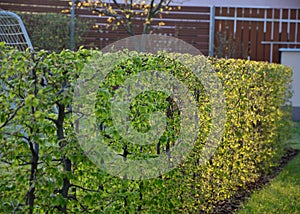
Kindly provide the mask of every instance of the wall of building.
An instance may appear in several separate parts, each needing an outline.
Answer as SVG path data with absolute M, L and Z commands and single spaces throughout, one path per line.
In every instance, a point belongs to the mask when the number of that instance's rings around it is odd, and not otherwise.
M 291 67 L 293 70 L 293 81 L 292 85 L 294 93 L 293 96 L 292 100 L 293 108 L 293 119 L 296 120 L 300 120 L 300 60 L 299 62 L 300 56 L 300 49 L 280 49 L 281 53 L 281 63 L 284 65 Z

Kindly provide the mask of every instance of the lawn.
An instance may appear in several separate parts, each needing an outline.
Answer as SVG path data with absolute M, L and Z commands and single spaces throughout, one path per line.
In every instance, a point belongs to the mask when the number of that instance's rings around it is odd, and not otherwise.
M 236 213 L 240 214 L 259 213 L 259 214 L 268 213 L 292 214 L 300 213 L 300 153 L 294 159 L 290 161 L 276 177 L 267 185 L 260 190 L 253 193 L 250 198 L 246 201 L 241 210 Z M 292 148 L 300 150 L 300 122 L 296 122 L 293 128 L 293 136 L 289 143 Z

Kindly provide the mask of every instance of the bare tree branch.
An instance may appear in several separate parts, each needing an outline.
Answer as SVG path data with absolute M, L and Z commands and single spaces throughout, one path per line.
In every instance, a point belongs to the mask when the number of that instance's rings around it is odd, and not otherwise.
M 85 191 L 94 192 L 99 192 L 99 188 L 98 190 L 94 190 L 86 188 L 83 187 L 78 185 L 72 184 L 69 186 L 72 187 L 78 188 Z
M 7 118 L 5 122 L 0 125 L 0 129 L 4 128 L 16 115 L 20 109 L 24 106 L 24 102 L 22 102 L 20 106 L 18 106 L 14 112 Z

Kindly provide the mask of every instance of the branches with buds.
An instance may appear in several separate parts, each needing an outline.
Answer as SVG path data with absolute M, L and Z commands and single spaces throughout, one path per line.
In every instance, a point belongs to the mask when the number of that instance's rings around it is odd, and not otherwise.
M 125 0 L 121 1 L 115 0 L 110 1 L 111 3 L 106 2 L 102 0 L 87 0 L 83 1 L 77 2 L 77 7 L 82 8 L 89 8 L 100 16 L 107 16 L 107 27 L 113 27 L 111 28 L 116 29 L 120 26 L 124 28 L 129 35 L 135 35 L 136 32 L 134 28 L 134 21 L 142 20 L 144 26 L 142 34 L 146 34 L 150 33 L 150 27 L 153 23 L 154 19 L 157 18 L 162 19 L 163 12 L 167 13 L 172 10 L 182 9 L 178 7 L 174 7 L 170 6 L 172 0 L 152 0 L 148 1 L 140 0 Z M 162 21 L 158 22 L 158 26 L 163 26 L 166 24 Z

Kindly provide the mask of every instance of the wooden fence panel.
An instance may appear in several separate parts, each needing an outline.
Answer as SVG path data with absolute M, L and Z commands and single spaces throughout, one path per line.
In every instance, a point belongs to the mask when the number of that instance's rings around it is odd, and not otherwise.
M 209 31 L 210 9 L 209 7 L 181 7 L 181 9 L 171 11 L 167 14 L 163 13 L 161 20 L 158 16 L 153 23 L 155 26 L 159 22 L 164 22 L 166 26 L 154 27 L 151 29 L 152 33 L 177 37 L 193 45 L 203 53 L 203 54 L 208 55 L 209 49 Z M 107 17 L 100 17 L 93 13 L 87 9 L 76 9 L 76 17 L 83 20 L 87 20 L 92 23 L 90 28 L 84 36 L 84 40 L 83 45 L 87 48 L 93 48 L 97 47 L 101 49 L 107 45 L 118 40 L 129 36 L 125 30 L 121 28 L 114 30 L 111 28 L 105 28 Z M 70 16 L 70 6 L 69 4 L 70 0 L 28 0 L 25 2 L 22 0 L 1 0 L 0 4 L 0 8 L 6 10 L 20 12 L 45 13 L 63 13 Z M 143 25 L 140 21 L 136 23 L 136 34 L 142 33 Z
M 12 11 L 25 12 L 46 13 L 50 12 L 55 13 L 59 13 L 63 10 L 65 10 L 70 9 L 69 2 L 68 0 L 28 0 L 24 2 L 23 0 L 1 0 L 0 4 L 0 8 L 5 10 Z
M 216 11 L 215 22 L 216 26 L 215 29 L 219 34 L 222 33 L 226 34 L 228 39 L 232 39 L 232 41 L 227 41 L 227 44 L 232 43 L 236 45 L 235 54 L 233 57 L 240 58 L 249 58 L 253 60 L 277 62 L 280 62 L 280 55 L 279 48 L 300 48 L 300 33 L 299 27 L 300 9 L 288 9 L 240 8 L 233 8 L 218 8 Z M 217 36 L 215 39 L 216 49 L 218 48 L 219 42 Z M 234 34 L 233 40 L 229 35 Z M 224 10 L 228 11 L 230 12 L 224 12 Z
M 253 60 L 279 62 L 279 48 L 300 48 L 300 20 L 300 9 L 283 9 L 261 8 L 223 7 L 215 7 L 215 37 L 214 42 L 216 55 L 223 53 L 224 56 L 238 58 L 249 58 Z M 157 17 L 152 24 L 157 24 L 162 21 L 166 25 L 160 27 L 156 26 L 151 28 L 152 33 L 177 37 L 193 45 L 207 56 L 209 52 L 210 7 L 181 7 L 181 9 L 171 11 L 167 14 L 162 14 L 162 18 Z M 111 43 L 128 36 L 127 32 L 123 29 L 114 30 L 105 27 L 107 17 L 99 17 L 86 9 L 76 9 L 76 17 L 84 20 L 88 20 L 92 23 L 90 28 L 84 36 L 84 40 L 83 45 L 88 48 L 96 47 L 102 48 Z M 70 14 L 70 0 L 28 0 L 25 2 L 22 0 L 1 0 L 0 4 L 0 8 L 6 10 L 22 12 L 45 13 L 53 12 L 56 13 L 64 13 L 69 16 Z M 142 33 L 143 23 L 136 21 L 137 34 Z M 92 27 L 97 25 L 98 28 Z

